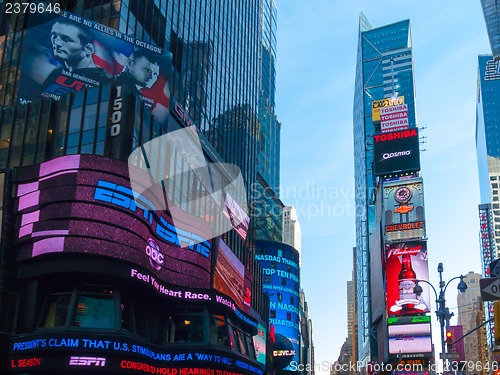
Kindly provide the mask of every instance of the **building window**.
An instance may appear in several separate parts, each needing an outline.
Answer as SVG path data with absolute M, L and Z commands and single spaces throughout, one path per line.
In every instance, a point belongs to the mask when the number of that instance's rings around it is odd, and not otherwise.
M 47 299 L 47 310 L 45 314 L 45 318 L 41 326 L 44 327 L 64 327 L 66 324 L 67 317 L 69 309 L 72 293 L 65 293 L 63 294 L 56 294 L 50 295 Z
M 187 310 L 174 310 L 169 313 L 167 319 L 167 326 L 166 343 L 198 343 L 204 341 L 204 321 L 203 310 L 197 309 L 190 310 L 186 309 Z
M 270 318 L 276 318 L 276 311 L 274 310 L 270 310 Z
M 75 326 L 89 328 L 114 328 L 115 324 L 114 323 L 114 300 L 112 295 L 82 293 L 78 293 L 76 299 L 76 306 L 73 314 L 72 325 Z
M 230 344 L 228 332 L 228 328 L 223 315 L 212 315 L 210 322 L 210 343 L 220 346 L 231 348 Z
M 281 285 L 282 284 L 284 286 L 286 286 L 287 282 L 286 278 L 282 277 Z
M 42 313 L 40 326 L 45 328 L 70 326 L 88 328 L 112 329 L 116 328 L 115 319 L 115 299 L 112 288 L 96 286 L 88 286 L 84 287 L 71 289 L 63 292 L 57 292 L 49 295 L 46 299 L 44 312 Z M 68 323 L 68 316 L 70 319 Z
M 294 303 L 294 297 L 292 296 L 290 296 L 290 304 L 293 305 Z
M 287 320 L 290 321 L 291 321 L 291 313 L 289 312 L 287 312 Z
M 264 278 L 264 282 L 268 284 L 271 282 L 271 277 L 270 275 L 266 275 Z

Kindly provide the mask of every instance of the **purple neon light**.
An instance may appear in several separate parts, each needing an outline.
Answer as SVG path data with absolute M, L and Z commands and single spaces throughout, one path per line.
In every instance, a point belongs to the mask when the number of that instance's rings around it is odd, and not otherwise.
M 32 237 L 49 236 L 60 236 L 67 235 L 69 234 L 69 230 L 49 230 L 45 231 L 32 232 Z
M 79 167 L 80 163 L 80 155 L 70 155 L 62 158 L 58 158 L 45 162 L 40 165 L 39 177 L 41 177 L 58 172 L 70 169 L 74 169 Z
M 30 224 L 39 221 L 40 211 L 41 210 L 38 210 L 33 212 L 24 214 L 22 215 L 21 226 L 22 227 L 28 224 Z
M 24 226 L 19 229 L 19 237 L 17 238 L 21 238 L 32 233 L 33 229 L 33 224 L 29 224 L 29 225 Z
M 22 196 L 28 193 L 30 193 L 39 189 L 39 183 L 37 180 L 36 182 L 23 184 L 19 184 L 18 187 L 17 192 L 17 196 Z
M 40 191 L 36 191 L 31 193 L 30 193 L 23 196 L 19 198 L 19 202 L 18 209 L 20 211 L 30 207 L 32 207 L 38 204 L 39 202 L 40 195 Z
M 41 240 L 33 244 L 32 255 L 34 257 L 44 254 L 48 253 L 59 252 L 64 252 L 64 245 L 65 237 L 56 237 L 54 238 L 49 238 Z

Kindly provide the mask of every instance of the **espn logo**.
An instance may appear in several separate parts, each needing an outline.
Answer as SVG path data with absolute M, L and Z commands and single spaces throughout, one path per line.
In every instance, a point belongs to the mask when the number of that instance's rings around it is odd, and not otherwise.
M 106 358 L 96 357 L 89 357 L 71 356 L 70 358 L 69 365 L 72 366 L 94 366 L 101 367 L 105 366 L 106 360 Z

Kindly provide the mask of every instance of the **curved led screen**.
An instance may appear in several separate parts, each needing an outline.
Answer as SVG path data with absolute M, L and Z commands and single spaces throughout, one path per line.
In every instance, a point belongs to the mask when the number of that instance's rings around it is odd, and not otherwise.
M 195 288 L 210 288 L 212 252 L 211 231 L 205 221 L 186 213 L 176 212 L 176 226 L 174 226 L 169 211 L 156 209 L 154 196 L 167 201 L 160 189 L 147 196 L 134 196 L 128 177 L 128 165 L 122 162 L 94 155 L 72 155 L 58 158 L 38 165 L 17 168 L 15 178 L 15 192 L 18 222 L 18 260 L 24 260 L 50 253 L 82 253 L 106 256 L 126 260 L 151 271 L 163 282 Z
M 299 271 L 299 253 L 292 247 L 282 243 L 267 241 L 257 241 L 255 258 L 263 268 L 264 281 L 263 290 L 268 293 L 270 300 L 270 334 L 273 347 L 274 364 L 280 364 L 275 369 L 293 370 L 289 363 L 293 361 L 300 363 L 300 303 L 299 292 L 300 288 Z

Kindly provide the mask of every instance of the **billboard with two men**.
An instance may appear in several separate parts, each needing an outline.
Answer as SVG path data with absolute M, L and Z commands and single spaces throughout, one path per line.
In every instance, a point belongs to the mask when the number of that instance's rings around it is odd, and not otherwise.
M 141 98 L 159 121 L 166 121 L 169 111 L 170 102 L 169 81 L 171 73 L 171 54 L 161 48 L 123 34 L 116 30 L 68 12 L 61 13 L 29 14 L 28 23 L 22 49 L 21 73 L 19 83 L 18 102 L 23 103 L 30 102 L 40 97 L 44 97 L 59 100 L 63 94 L 109 83 L 126 87 Z

